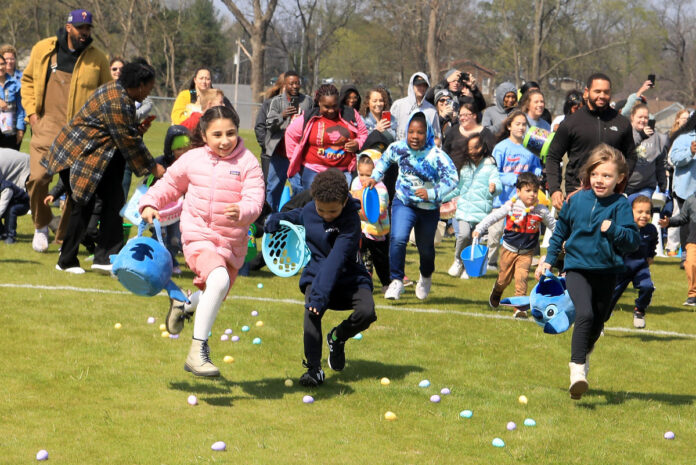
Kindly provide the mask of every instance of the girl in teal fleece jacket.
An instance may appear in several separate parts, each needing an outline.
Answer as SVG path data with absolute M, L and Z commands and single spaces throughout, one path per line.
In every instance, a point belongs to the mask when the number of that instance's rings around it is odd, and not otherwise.
M 572 399 L 579 399 L 588 388 L 589 356 L 602 331 L 605 321 L 611 310 L 611 298 L 617 274 L 624 270 L 623 255 L 634 251 L 640 246 L 640 237 L 628 200 L 621 194 L 626 184 L 628 171 L 626 161 L 621 153 L 606 144 L 600 144 L 591 153 L 581 172 L 582 189 L 569 196 L 562 208 L 544 261 L 539 264 L 536 273 L 537 279 L 554 265 L 563 247 L 566 253 L 565 264 L 567 288 L 576 310 L 576 319 L 571 342 L 570 385 L 569 391 Z

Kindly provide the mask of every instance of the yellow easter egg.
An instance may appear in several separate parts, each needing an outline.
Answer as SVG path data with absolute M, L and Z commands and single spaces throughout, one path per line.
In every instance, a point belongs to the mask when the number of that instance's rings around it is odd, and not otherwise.
M 385 420 L 389 421 L 393 421 L 397 419 L 397 418 L 396 414 L 390 411 L 387 411 L 384 415 Z
M 231 356 L 229 355 L 225 355 L 223 359 L 224 362 L 229 364 L 234 363 L 235 359 Z

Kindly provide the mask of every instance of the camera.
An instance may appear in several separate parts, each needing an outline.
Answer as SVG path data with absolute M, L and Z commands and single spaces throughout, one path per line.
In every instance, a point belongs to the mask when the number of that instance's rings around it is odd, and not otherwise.
M 470 73 L 462 72 L 461 72 L 458 80 L 462 86 L 467 86 L 467 84 L 470 79 Z

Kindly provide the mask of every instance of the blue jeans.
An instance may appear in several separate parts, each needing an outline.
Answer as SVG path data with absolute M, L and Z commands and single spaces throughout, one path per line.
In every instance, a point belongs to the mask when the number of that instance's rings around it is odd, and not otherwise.
M 17 234 L 17 218 L 27 213 L 30 209 L 30 205 L 28 201 L 21 201 L 17 202 L 10 200 L 10 202 L 7 206 L 2 218 L 2 224 L 0 224 L 0 234 L 15 239 Z
M 273 155 L 270 159 L 268 170 L 266 193 L 266 201 L 271 207 L 274 212 L 279 211 L 280 200 L 287 180 L 287 173 L 289 166 L 289 160 L 285 157 L 281 155 Z M 299 175 L 295 175 L 290 180 L 291 187 L 293 196 L 302 191 L 300 177 Z
M 390 279 L 403 280 L 404 276 L 406 249 L 411 229 L 414 229 L 416 244 L 419 253 L 420 263 L 420 274 L 426 278 L 431 277 L 435 267 L 435 249 L 434 240 L 439 218 L 439 209 L 429 210 L 421 209 L 404 205 L 399 198 L 395 197 L 392 204 L 392 219 L 390 239 Z
M 635 300 L 635 306 L 637 310 L 644 313 L 651 301 L 655 288 L 651 278 L 650 270 L 646 261 L 631 261 L 627 260 L 626 265 L 627 271 L 616 276 L 616 285 L 612 297 L 611 306 L 612 310 L 630 282 L 632 282 L 634 289 L 638 289 L 638 296 Z
M 303 166 L 301 170 L 301 182 L 302 186 L 301 190 L 309 190 L 314 179 L 314 178 L 319 173 L 308 168 Z M 350 187 L 352 180 L 352 175 L 350 171 L 343 171 L 344 175 L 349 186 Z

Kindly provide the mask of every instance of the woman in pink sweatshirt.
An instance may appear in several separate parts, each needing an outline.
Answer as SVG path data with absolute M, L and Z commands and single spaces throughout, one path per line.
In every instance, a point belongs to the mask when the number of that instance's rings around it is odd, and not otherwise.
M 250 225 L 259 215 L 263 206 L 265 191 L 262 171 L 256 158 L 244 145 L 243 140 L 238 137 L 239 117 L 235 111 L 227 107 L 219 106 L 207 110 L 200 119 L 200 128 L 205 146 L 188 151 L 167 170 L 163 178 L 148 190 L 140 202 L 141 217 L 148 222 L 159 217 L 159 209 L 185 194 L 180 222 L 184 258 L 195 275 L 194 284 L 202 290 L 190 296 L 190 304 L 171 299 L 166 325 L 171 335 L 182 332 L 185 320 L 195 314 L 192 345 L 184 369 L 198 376 L 219 376 L 219 369 L 211 362 L 207 340 L 220 307 L 244 262 L 247 249 L 247 233 Z

